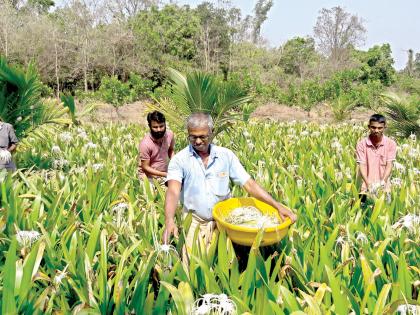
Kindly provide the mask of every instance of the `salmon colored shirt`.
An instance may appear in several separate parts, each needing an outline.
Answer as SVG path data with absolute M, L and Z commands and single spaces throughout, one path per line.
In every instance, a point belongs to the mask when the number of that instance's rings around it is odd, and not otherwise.
M 139 145 L 139 158 L 138 173 L 140 178 L 144 175 L 150 178 L 154 176 L 143 171 L 141 167 L 141 160 L 150 160 L 150 166 L 155 169 L 162 172 L 167 172 L 169 160 L 169 150 L 174 148 L 175 143 L 174 134 L 171 130 L 166 130 L 165 135 L 160 139 L 154 139 L 149 132 L 142 140 Z
M 385 136 L 384 135 L 381 142 L 376 149 L 369 137 L 367 137 L 358 142 L 356 148 L 356 160 L 358 164 L 367 164 L 367 175 L 369 182 L 373 183 L 380 182 L 383 178 L 387 162 L 394 161 L 396 158 L 396 145 L 395 141 Z M 368 188 L 363 180 L 362 191 L 366 191 Z M 385 188 L 388 189 L 390 188 L 390 183 L 389 178 Z

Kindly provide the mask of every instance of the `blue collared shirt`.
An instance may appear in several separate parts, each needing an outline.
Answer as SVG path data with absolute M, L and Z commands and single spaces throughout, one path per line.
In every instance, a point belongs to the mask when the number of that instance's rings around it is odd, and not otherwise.
M 201 218 L 207 220 L 212 220 L 212 212 L 213 206 L 218 202 L 230 198 L 230 189 L 229 184 L 231 179 L 236 184 L 243 186 L 251 177 L 246 171 L 235 154 L 229 149 L 210 144 L 210 154 L 207 167 L 206 169 L 200 157 L 190 145 L 179 152 L 170 161 L 166 180 L 176 180 L 182 184 L 181 195 L 181 202 L 183 203 L 185 211 L 192 211 Z

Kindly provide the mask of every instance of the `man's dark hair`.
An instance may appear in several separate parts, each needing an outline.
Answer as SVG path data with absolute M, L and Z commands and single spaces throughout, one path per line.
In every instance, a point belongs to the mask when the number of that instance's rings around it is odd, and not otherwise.
M 165 123 L 166 121 L 164 114 L 158 111 L 154 111 L 149 113 L 148 113 L 147 117 L 148 125 L 151 126 L 151 122 L 154 121 L 158 122 L 159 123 Z
M 370 117 L 369 121 L 369 125 L 372 122 L 376 122 L 386 124 L 386 120 L 385 116 L 384 116 L 380 114 L 374 114 Z

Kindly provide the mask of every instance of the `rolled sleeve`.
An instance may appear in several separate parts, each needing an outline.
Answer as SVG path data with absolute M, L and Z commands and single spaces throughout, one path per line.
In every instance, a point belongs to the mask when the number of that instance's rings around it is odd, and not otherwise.
M 390 143 L 387 149 L 387 162 L 393 161 L 396 160 L 396 155 L 397 147 L 395 142 L 394 141 L 390 141 Z
M 359 164 L 366 164 L 366 148 L 363 142 L 359 142 L 356 147 L 356 162 Z
M 140 160 L 150 160 L 151 151 L 147 145 L 145 141 L 142 141 L 139 146 L 139 156 Z
M 170 149 L 174 150 L 175 144 L 175 137 L 173 133 L 171 133 L 171 139 L 169 147 Z
M 167 181 L 171 180 L 175 180 L 181 183 L 182 183 L 183 179 L 184 176 L 182 175 L 184 174 L 182 164 L 176 157 L 169 162 L 167 175 L 166 180 Z
M 231 180 L 236 184 L 242 186 L 248 181 L 251 177 L 246 171 L 235 154 L 233 152 L 231 157 L 230 164 L 230 168 L 229 172 Z
M 9 131 L 8 129 L 9 143 L 12 144 L 17 144 L 19 141 L 15 134 L 15 132 L 13 128 L 13 127 L 10 126 Z

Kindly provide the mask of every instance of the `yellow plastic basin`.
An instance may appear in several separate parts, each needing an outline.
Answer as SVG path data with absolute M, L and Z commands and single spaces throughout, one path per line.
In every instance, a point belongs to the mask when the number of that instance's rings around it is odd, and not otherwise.
M 253 206 L 259 209 L 262 213 L 274 215 L 279 219 L 280 223 L 282 220 L 276 209 L 269 205 L 254 198 L 231 198 L 224 201 L 222 201 L 216 204 L 213 209 L 213 216 L 219 229 L 225 230 L 232 242 L 242 245 L 252 246 L 259 230 L 258 228 L 245 227 L 231 224 L 226 222 L 225 220 L 229 213 L 236 208 L 240 207 Z M 286 236 L 290 225 L 292 224 L 291 220 L 288 217 L 285 221 L 275 227 L 271 227 L 265 228 L 263 238 L 260 245 L 262 246 L 271 245 L 279 242 L 282 238 Z

